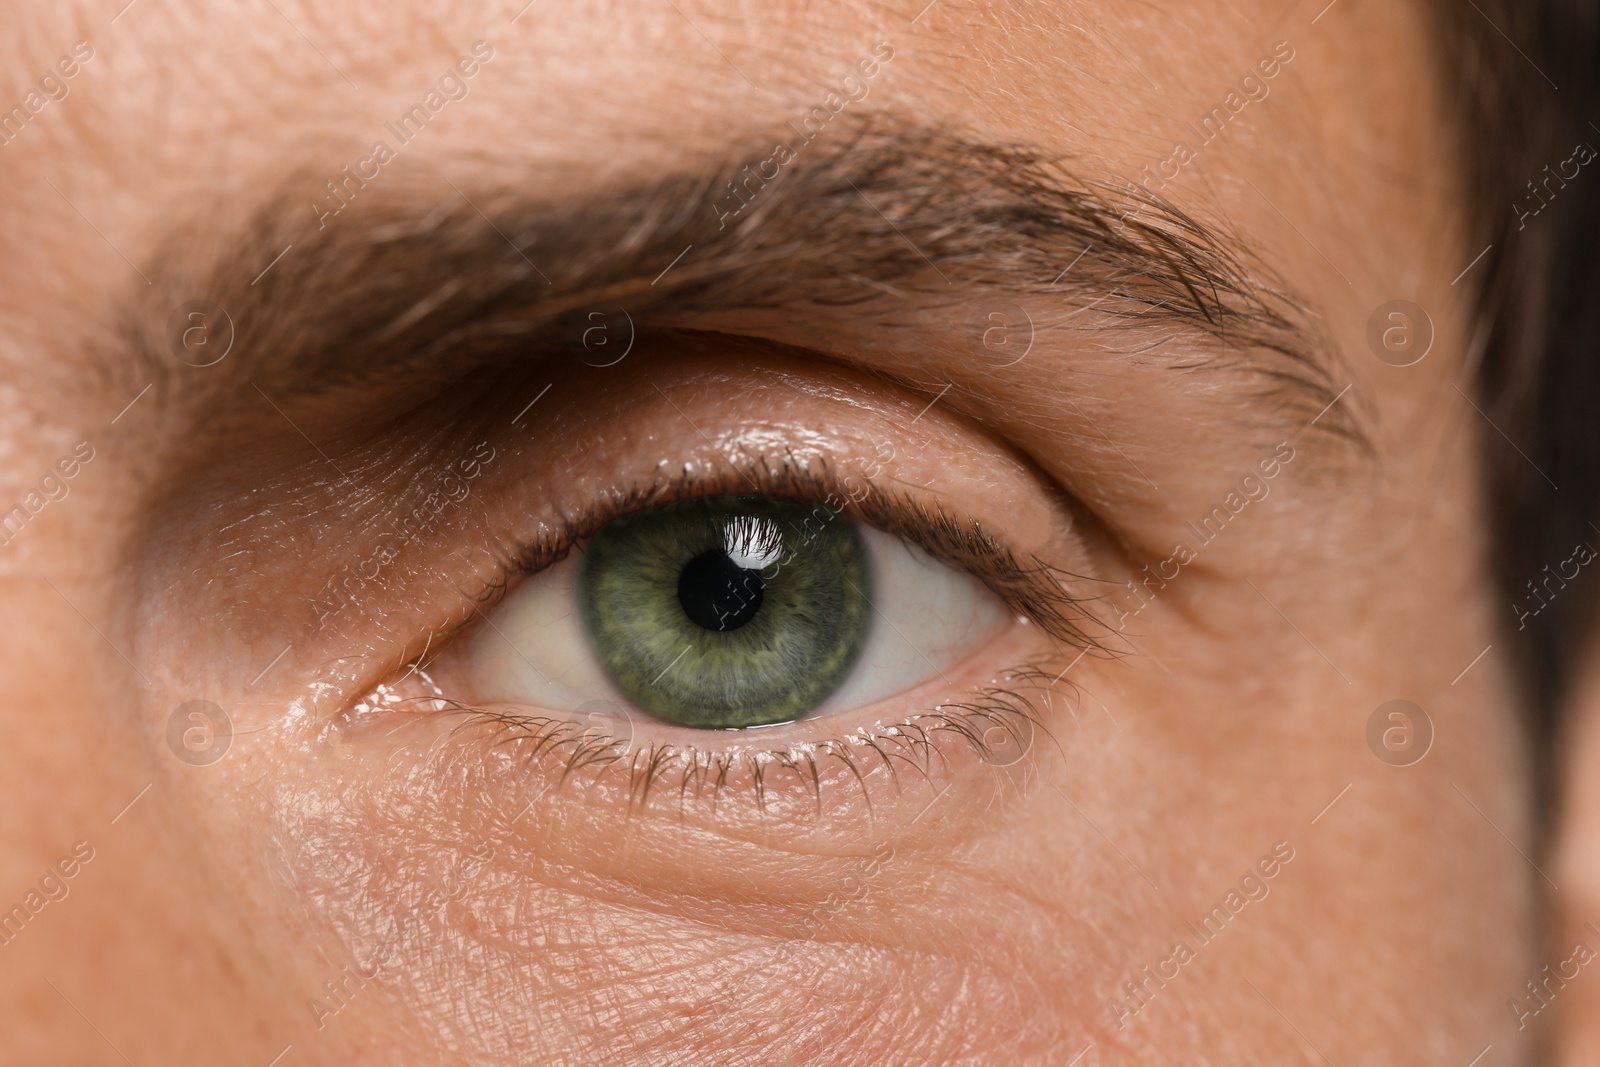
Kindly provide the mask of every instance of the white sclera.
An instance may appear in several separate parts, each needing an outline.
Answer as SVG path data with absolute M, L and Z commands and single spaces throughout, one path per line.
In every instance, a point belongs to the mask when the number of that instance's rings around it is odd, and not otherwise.
M 901 538 L 858 525 L 874 574 L 872 623 L 862 655 L 839 689 L 808 717 L 868 706 L 920 685 L 950 669 L 997 634 L 1012 619 L 1003 602 L 973 577 L 939 561 Z M 612 682 L 591 647 L 577 604 L 577 581 L 581 559 L 576 553 L 523 583 L 493 613 L 471 641 L 467 656 L 478 702 L 521 705 L 568 713 L 597 697 L 633 706 Z
M 857 527 L 866 545 L 875 577 L 873 624 L 860 659 L 840 688 L 812 714 L 865 707 L 922 684 L 953 667 L 982 646 L 1011 620 L 1011 614 L 1001 600 L 971 575 L 938 561 L 920 548 L 893 535 L 865 526 Z

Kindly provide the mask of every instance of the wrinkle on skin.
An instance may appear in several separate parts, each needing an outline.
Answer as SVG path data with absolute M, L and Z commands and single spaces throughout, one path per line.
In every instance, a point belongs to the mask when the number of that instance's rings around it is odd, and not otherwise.
M 25 73 L 81 35 L 96 40 L 97 60 L 1 157 L 0 315 L 17 406 L 0 409 L 0 453 L 20 486 L 57 456 L 47 425 L 96 442 L 96 465 L 30 529 L 0 657 L 15 708 L 0 724 L 0 861 L 21 886 L 92 826 L 100 856 L 62 902 L 30 922 L 0 978 L 0 1056 L 92 1063 L 110 1039 L 134 1063 L 270 1062 L 288 1044 L 300 1064 L 695 1063 L 1062 1063 L 1090 1044 L 1095 1062 L 1265 1062 L 1318 1049 L 1335 1062 L 1466 1063 L 1487 1043 L 1512 1058 L 1527 1050 L 1502 1004 L 1529 971 L 1535 893 L 1515 848 L 1528 839 L 1527 784 L 1487 587 L 1476 454 L 1430 452 L 1478 418 L 1447 387 L 1463 370 L 1469 310 L 1450 281 L 1468 257 L 1426 35 L 1411 4 L 1341 4 L 1323 17 L 1259 0 L 1143 5 L 938 4 L 924 12 L 816 0 L 752 12 L 706 3 L 552 6 L 457 5 L 437 17 L 395 6 L 136 4 L 114 26 L 98 5 L 22 7 L 1 36 Z M 816 830 L 807 793 L 775 780 L 768 812 L 731 781 L 715 817 L 578 787 L 537 797 L 551 775 L 422 716 L 347 730 L 329 725 L 467 619 L 502 562 L 594 497 L 627 493 L 659 466 L 698 465 L 747 425 L 776 451 L 893 437 L 910 481 L 1069 570 L 1117 587 L 1291 434 L 1296 462 L 1127 628 L 1128 655 L 1074 659 L 1045 644 L 1007 646 L 1070 695 L 1046 708 L 1053 745 L 1000 772 L 950 753 L 950 792 L 924 821 L 913 816 L 938 787 L 909 773 L 872 808 Z M 863 200 L 833 180 L 829 201 L 898 273 L 870 276 L 792 219 L 784 232 L 815 285 L 790 306 L 781 258 L 745 279 L 765 305 L 713 307 L 668 323 L 737 366 L 694 378 L 688 359 L 553 382 L 534 359 L 472 384 L 445 373 L 342 390 L 316 378 L 274 411 L 276 389 L 252 388 L 251 321 L 219 373 L 169 363 L 173 388 L 156 387 L 128 342 L 163 334 L 147 282 L 381 282 L 410 272 L 406 300 L 367 321 L 279 306 L 281 355 L 317 355 L 447 310 L 456 266 L 491 264 L 529 278 L 546 250 L 494 234 L 554 234 L 520 211 L 733 159 L 806 111 L 863 51 L 891 39 L 897 53 L 850 115 L 906 116 L 984 146 L 1022 144 L 1108 180 L 1168 156 L 1174 128 L 1215 101 L 1282 34 L 1297 59 L 1162 195 L 1241 254 L 1234 301 L 1269 283 L 1329 358 L 1313 387 L 1276 406 L 1261 395 L 1272 348 L 1214 349 L 1175 329 L 1122 335 L 1067 324 L 1095 296 L 1046 293 L 1078 249 L 1039 244 L 1002 259 L 1030 279 L 1006 298 L 1039 313 L 1039 359 L 978 370 L 964 330 L 980 293 L 938 273 L 988 244 L 955 207 L 919 220 L 915 193 Z M 430 244 L 393 275 L 351 251 L 351 242 L 314 244 L 310 198 L 480 37 L 497 57 L 332 224 L 346 237 L 375 222 L 476 235 L 439 258 Z M 308 601 L 493 420 L 503 458 L 349 610 L 318 635 Z M 1296 845 L 1295 866 L 1149 1008 L 1120 1029 L 1106 999 L 1275 840 Z M 1435 351 L 1414 369 L 1388 367 L 1363 347 L 1371 309 L 1400 294 L 1430 309 Z M 1400 695 L 1435 715 L 1437 748 L 1411 768 L 1379 763 L 1362 733 L 1372 708 Z M 198 697 L 226 704 L 239 727 L 227 757 L 205 768 L 182 763 L 165 738 L 172 709 Z M 319 1028 L 307 1004 L 345 964 L 391 936 L 407 950 Z M 897 849 L 863 896 L 834 905 L 815 937 L 790 934 L 879 836 Z M 1346 412 L 1371 445 L 1362 462 L 1322 427 Z M 772 947 L 795 946 L 781 978 L 750 980 Z M 626 270 L 630 294 L 670 267 L 666 255 Z M 656 198 L 654 211 L 679 207 L 714 227 L 709 203 Z M 785 407 L 771 382 L 785 374 L 812 384 Z M 494 857 L 465 876 L 461 858 L 488 842 Z M 514 428 L 510 416 L 549 382 L 553 390 Z M 1013 665 L 982 660 L 959 677 L 984 679 Z M 1350 386 L 1326 421 L 1310 402 Z M 1186 274 L 1161 294 L 1209 295 Z M 274 193 L 300 218 L 256 211 Z M 880 173 L 938 181 L 928 165 Z M 408 908 L 430 912 L 407 942 Z
M 717 1013 L 716 1035 L 734 1034 L 742 1056 L 767 1047 L 784 1062 L 891 1062 L 910 1053 L 885 1019 L 905 1018 L 931 997 L 945 1018 L 920 1053 L 941 1062 L 962 1062 L 961 1044 L 977 1044 L 988 1020 L 1018 1021 L 1018 988 L 1003 976 L 1016 967 L 987 957 L 991 947 L 966 945 L 943 920 L 928 916 L 944 930 L 924 949 L 831 938 L 795 939 L 744 932 L 679 909 L 642 911 L 603 886 L 565 886 L 518 864 L 518 846 L 501 842 L 468 902 L 415 925 L 411 939 L 397 933 L 405 893 L 428 878 L 406 868 L 416 863 L 435 865 L 440 836 L 474 832 L 449 790 L 438 798 L 439 811 L 429 812 L 398 783 L 388 789 L 358 786 L 344 796 L 316 800 L 284 791 L 277 809 L 285 820 L 280 845 L 299 885 L 334 920 L 351 958 L 363 959 L 362 945 L 399 942 L 411 957 L 409 965 L 386 969 L 381 979 L 422 1018 L 467 994 L 477 1006 L 465 1039 L 478 1056 L 503 1058 L 550 1041 L 551 1027 L 566 1029 L 568 1046 L 585 1050 L 575 1062 L 626 1062 L 638 1052 L 617 1052 L 619 1033 L 630 1034 L 631 1048 L 681 1055 L 695 1049 L 714 1057 L 719 1046 L 706 1047 L 705 1014 Z M 408 810 L 407 825 L 381 844 L 371 841 L 372 810 Z M 904 878 L 879 892 L 891 909 L 904 907 Z M 793 1047 L 795 1033 L 830 1035 L 831 1053 L 806 1040 Z M 757 904 L 761 924 L 781 931 L 783 923 L 768 904 Z M 833 1036 L 860 1030 L 861 1042 L 839 1049 Z M 740 976 L 750 969 L 770 979 L 754 987 Z M 1045 1024 L 1043 1006 L 1035 1002 L 1031 1011 Z M 838 1014 L 849 1003 L 852 1022 Z

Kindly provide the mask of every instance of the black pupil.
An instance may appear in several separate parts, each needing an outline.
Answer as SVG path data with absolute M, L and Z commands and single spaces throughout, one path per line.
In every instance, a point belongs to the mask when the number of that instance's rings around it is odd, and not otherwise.
M 690 619 L 704 629 L 716 631 L 731 631 L 746 625 L 754 618 L 762 605 L 764 583 L 758 571 L 742 567 L 720 549 L 712 549 L 694 558 L 683 568 L 678 581 L 678 596 L 683 609 Z

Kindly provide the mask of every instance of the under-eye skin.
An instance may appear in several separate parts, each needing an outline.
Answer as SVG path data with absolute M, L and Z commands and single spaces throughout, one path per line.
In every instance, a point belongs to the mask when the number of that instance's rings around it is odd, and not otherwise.
M 592 648 L 617 686 L 640 707 L 667 721 L 700 728 L 752 727 L 802 718 L 839 688 L 864 649 L 870 628 L 873 577 L 868 554 L 852 523 L 827 508 L 744 496 L 706 498 L 666 505 L 614 520 L 596 534 L 584 555 L 577 595 Z

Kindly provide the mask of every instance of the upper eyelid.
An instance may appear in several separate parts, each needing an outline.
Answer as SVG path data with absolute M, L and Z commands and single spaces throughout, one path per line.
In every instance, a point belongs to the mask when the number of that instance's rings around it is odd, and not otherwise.
M 361 520 L 353 522 L 347 484 L 310 456 L 273 478 L 271 492 L 240 496 L 221 483 L 208 483 L 189 500 L 229 499 L 203 527 L 230 532 L 208 541 L 268 567 L 313 557 L 319 561 L 304 590 L 304 638 L 321 655 L 332 655 L 346 639 L 360 638 L 361 678 L 350 678 L 350 689 L 387 665 L 408 665 L 431 643 L 430 658 L 503 595 L 508 583 L 581 544 L 602 522 L 628 511 L 690 495 L 762 493 L 816 502 L 831 494 L 860 496 L 848 509 L 854 517 L 905 539 L 978 578 L 1016 613 L 1037 622 L 1040 633 L 1077 649 L 1100 649 L 1111 629 L 1090 613 L 1102 596 L 1081 594 L 1095 574 L 1070 574 L 1060 564 L 1101 558 L 1073 548 L 1083 529 L 1062 506 L 1066 491 L 1014 449 L 1008 462 L 998 449 L 987 482 L 1003 470 L 1027 520 L 1029 542 L 1043 530 L 1051 546 L 1044 557 L 1021 551 L 960 512 L 958 484 L 938 482 L 932 491 L 897 492 L 883 487 L 907 466 L 950 454 L 949 434 L 907 445 L 880 483 L 868 477 L 884 456 L 849 432 L 824 454 L 803 443 L 769 445 L 766 459 L 749 445 L 728 444 L 704 455 L 701 441 L 684 450 L 699 469 L 717 468 L 719 481 L 656 482 L 658 465 L 635 469 L 633 488 L 620 479 L 594 497 L 565 502 L 545 492 L 536 517 L 517 501 L 531 487 L 519 472 L 538 470 L 527 439 L 504 426 L 539 389 L 514 397 L 502 382 L 458 388 L 390 425 L 380 439 L 367 436 L 353 450 L 335 452 L 339 469 L 360 483 Z M 427 596 L 399 603 L 408 622 L 393 614 L 396 599 L 357 580 L 339 581 L 355 563 L 372 555 L 374 533 L 394 526 L 403 514 L 424 504 L 427 486 L 472 454 L 476 442 L 495 448 L 494 477 L 439 518 L 439 536 L 419 540 L 390 574 L 402 585 L 382 584 L 393 593 L 416 588 L 433 561 L 447 561 L 453 574 L 435 576 L 455 588 Z M 325 626 L 328 604 L 356 603 L 366 595 L 399 626 L 384 630 L 382 656 L 365 651 L 371 633 L 353 629 L 368 613 L 342 612 Z M 879 410 L 878 434 L 898 432 L 892 391 Z M 613 476 L 600 470 L 585 484 L 606 486 Z M 297 536 L 262 538 L 267 530 L 294 529 Z M 763 380 L 786 389 L 794 384 L 780 374 Z M 455 603 L 448 615 L 440 610 L 435 594 Z M 1058 540 L 1056 531 L 1069 525 L 1081 531 Z M 824 389 L 815 395 L 832 404 L 835 394 Z M 574 433 L 589 424 L 572 422 L 565 432 Z M 804 459 L 790 456 L 789 447 L 802 448 Z M 284 527 L 288 516 L 306 527 Z M 1008 508 L 1007 523 L 1023 521 Z M 935 506 L 943 498 L 956 508 Z
M 942 562 L 959 567 L 979 579 L 1013 611 L 1025 617 L 1055 642 L 1088 651 L 1108 652 L 1098 633 L 1111 629 L 1089 610 L 1090 598 L 1071 593 L 1068 585 L 1095 581 L 1094 577 L 1076 574 L 1035 555 L 1021 558 L 1004 542 L 984 530 L 976 520 L 956 517 L 941 505 L 925 503 L 908 493 L 885 490 L 867 478 L 861 482 L 866 491 L 847 502 L 837 496 L 849 476 L 836 474 L 828 461 L 813 458 L 806 465 L 761 463 L 760 469 L 728 469 L 711 476 L 695 475 L 630 491 L 570 514 L 560 534 L 520 548 L 506 568 L 486 585 L 480 602 L 498 600 L 517 579 L 538 572 L 562 558 L 610 520 L 650 507 L 695 497 L 747 493 L 822 505 L 831 498 L 841 506 L 837 511 L 912 542 Z

